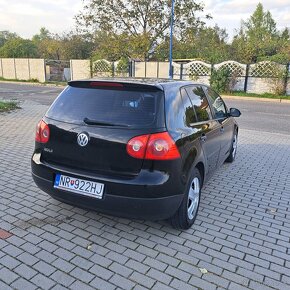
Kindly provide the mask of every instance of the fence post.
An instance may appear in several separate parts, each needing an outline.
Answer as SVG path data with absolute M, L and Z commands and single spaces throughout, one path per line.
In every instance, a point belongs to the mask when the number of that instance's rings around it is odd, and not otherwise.
M 112 65 L 112 77 L 116 76 L 115 75 L 115 63 L 113 60 Z
M 211 64 L 211 76 L 214 70 L 214 64 Z
M 180 80 L 184 79 L 183 78 L 183 63 L 181 63 L 180 66 Z
M 249 69 L 250 65 L 248 63 L 246 66 L 246 72 L 244 86 L 244 92 L 247 93 L 248 80 L 249 74 Z
M 285 96 L 287 93 L 288 78 L 289 74 L 290 66 L 290 62 L 288 62 L 286 66 L 286 69 L 285 78 L 284 86 Z
M 1 57 L 1 73 L 2 73 L 1 77 L 4 78 L 3 66 L 3 62 Z
M 130 60 L 128 60 L 128 76 L 131 77 L 132 77 L 132 61 Z
M 14 57 L 14 70 L 15 78 L 17 81 L 17 77 L 16 66 L 16 62 Z
M 159 78 L 159 68 L 160 70 L 159 65 L 159 60 L 157 63 L 157 78 Z
M 93 65 L 94 67 L 93 61 L 92 57 L 91 59 L 90 57 L 90 75 L 92 79 L 94 74 L 93 72 L 94 68 Z
M 147 61 L 145 59 L 145 78 L 147 78 Z
M 135 78 L 136 76 L 136 60 L 133 60 L 132 63 L 132 77 Z
M 29 80 L 31 79 L 31 75 L 30 64 L 30 59 L 28 58 L 27 60 L 28 64 L 27 62 L 28 66 Z

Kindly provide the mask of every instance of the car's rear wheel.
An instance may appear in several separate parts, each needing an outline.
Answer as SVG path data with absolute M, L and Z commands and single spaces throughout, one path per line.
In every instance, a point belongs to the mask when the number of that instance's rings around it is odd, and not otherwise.
M 200 195 L 202 183 L 200 172 L 196 167 L 192 173 L 186 186 L 185 191 L 184 198 L 178 210 L 170 220 L 173 227 L 180 229 L 189 229 L 195 221 L 198 212 L 200 201 Z
M 230 162 L 230 163 L 234 161 L 235 160 L 238 146 L 238 135 L 237 131 L 235 131 L 232 142 L 232 144 L 229 156 L 228 157 L 226 160 L 226 162 Z

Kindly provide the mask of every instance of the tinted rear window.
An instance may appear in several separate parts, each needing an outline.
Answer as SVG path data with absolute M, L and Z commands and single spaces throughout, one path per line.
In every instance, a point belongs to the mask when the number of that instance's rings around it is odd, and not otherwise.
M 111 124 L 139 127 L 145 127 L 157 125 L 157 119 L 158 115 L 162 115 L 163 97 L 163 91 L 153 91 L 155 92 L 139 91 L 113 90 L 103 89 L 69 87 L 64 90 L 52 105 L 46 114 L 47 117 L 55 120 L 78 124 L 83 123 L 85 118 Z

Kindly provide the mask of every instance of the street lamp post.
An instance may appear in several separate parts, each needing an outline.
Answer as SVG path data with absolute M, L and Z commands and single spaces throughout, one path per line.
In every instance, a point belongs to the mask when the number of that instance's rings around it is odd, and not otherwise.
M 171 16 L 170 33 L 170 43 L 169 60 L 170 64 L 169 65 L 169 78 L 172 79 L 173 79 L 173 74 L 172 57 L 173 40 L 173 33 L 174 17 L 174 6 L 175 0 L 172 0 L 171 11 Z

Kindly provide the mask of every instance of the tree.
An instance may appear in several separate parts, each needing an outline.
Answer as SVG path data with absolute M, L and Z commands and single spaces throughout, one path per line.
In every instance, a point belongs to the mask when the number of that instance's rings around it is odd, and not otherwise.
M 60 60 L 62 57 L 61 52 L 63 48 L 60 39 L 56 36 L 53 37 L 49 39 L 44 39 L 38 42 L 37 45 L 38 51 L 40 56 L 43 58 L 56 60 Z
M 45 27 L 41 27 L 40 30 L 39 34 L 37 34 L 32 37 L 32 41 L 37 42 L 42 41 L 47 39 L 51 39 L 51 34 Z
M 79 29 L 92 32 L 98 31 L 109 34 L 118 35 L 133 42 L 141 43 L 143 48 L 138 51 L 138 57 L 147 58 L 157 44 L 163 39 L 169 28 L 171 11 L 171 1 L 167 0 L 154 0 L 150 1 L 142 0 L 134 0 L 129 2 L 125 0 L 85 0 L 84 11 L 76 16 L 77 24 Z M 175 34 L 177 38 L 181 38 L 188 29 L 200 26 L 204 23 L 197 14 L 204 9 L 203 5 L 192 0 L 181 0 L 176 1 L 175 12 Z M 138 45 L 132 45 L 132 49 L 136 52 Z M 118 41 L 121 39 L 116 37 Z
M 188 35 L 181 40 L 174 38 L 174 46 L 173 57 L 179 59 L 201 59 L 210 62 L 215 63 L 223 61 L 229 57 L 228 52 L 229 51 L 228 46 L 226 42 L 228 36 L 225 29 L 221 29 L 217 25 L 214 27 L 201 27 L 194 30 L 188 31 Z M 158 46 L 154 55 L 155 58 L 159 60 L 164 60 L 168 58 L 169 38 L 168 38 Z
M 2 47 L 5 43 L 6 42 L 11 39 L 16 38 L 19 36 L 15 33 L 12 33 L 8 31 L 0 31 L 0 47 Z
M 246 34 L 250 40 L 255 40 L 259 42 L 261 42 L 269 40 L 269 38 L 273 38 L 277 37 L 278 32 L 276 27 L 276 23 L 272 17 L 271 13 L 268 11 L 264 12 L 263 6 L 260 2 L 256 8 L 254 12 L 247 21 L 244 22 L 244 26 L 246 30 Z
M 272 17 L 271 13 L 268 11 L 265 12 L 262 4 L 260 2 L 256 8 L 254 12 L 247 21 L 242 21 L 241 27 L 238 34 L 234 38 L 232 45 L 236 55 L 238 56 L 238 60 L 246 62 L 255 62 L 259 60 L 259 58 L 269 56 L 275 55 L 277 53 L 278 47 L 279 32 L 277 30 L 276 23 Z
M 75 33 L 71 31 L 71 32 L 63 34 L 63 35 L 58 38 L 61 42 L 61 58 L 66 60 L 73 59 L 86 59 L 90 57 L 93 48 L 93 44 L 85 35 L 75 34 Z
M 192 49 L 191 53 L 192 57 L 196 58 L 200 58 L 212 63 L 216 63 L 221 62 L 228 58 L 228 46 L 226 42 L 228 35 L 225 29 L 221 29 L 216 25 L 213 27 L 203 27 L 195 31 L 188 36 L 188 38 L 192 44 Z
M 7 41 L 0 49 L 0 57 L 11 58 L 24 58 L 28 57 L 32 58 L 34 57 L 38 57 L 38 54 L 37 47 L 31 40 L 23 39 L 19 37 L 15 38 L 13 38 Z

